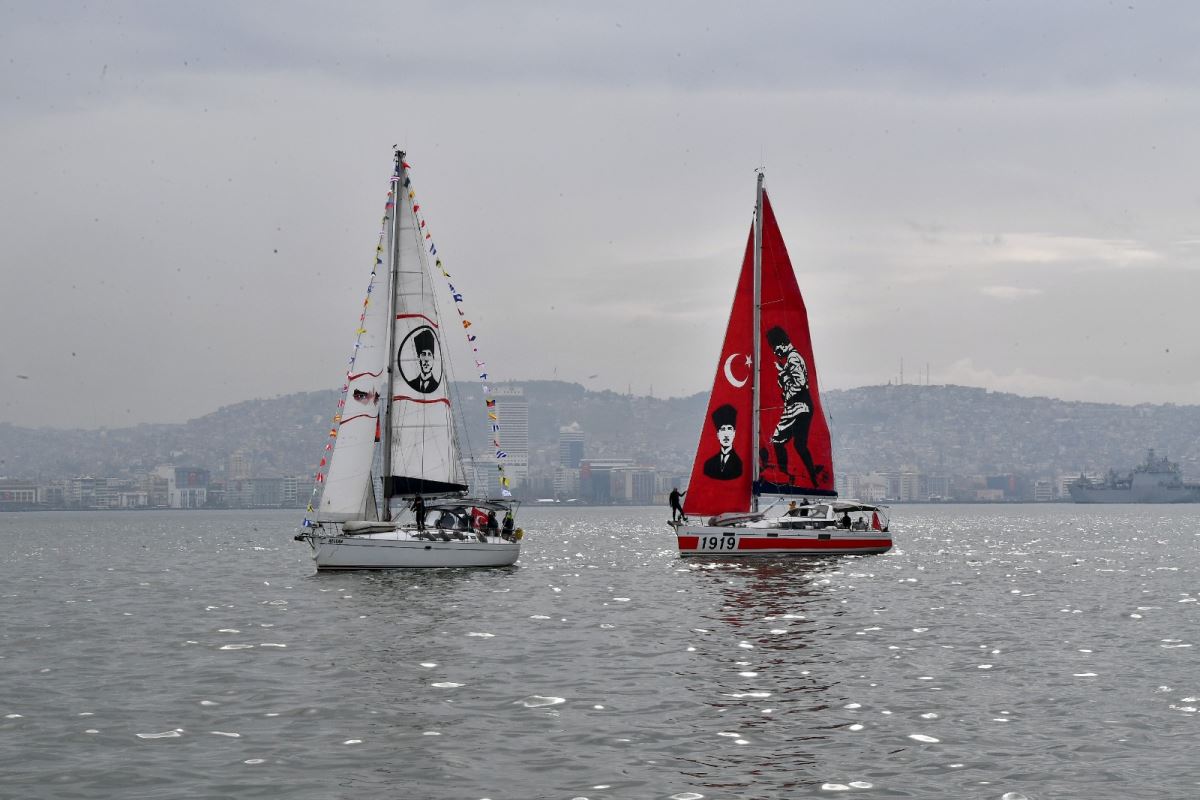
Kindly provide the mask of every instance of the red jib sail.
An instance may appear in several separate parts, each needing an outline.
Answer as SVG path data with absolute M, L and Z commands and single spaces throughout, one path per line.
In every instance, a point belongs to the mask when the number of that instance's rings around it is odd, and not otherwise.
M 764 189 L 762 206 L 761 311 L 759 383 L 760 387 L 759 442 L 751 443 L 753 323 L 753 227 L 749 238 L 684 505 L 688 516 L 749 511 L 752 493 L 822 496 L 834 496 L 830 435 L 821 406 L 806 309 L 778 225 Z M 752 458 L 759 458 L 759 484 L 751 486 Z
M 753 225 L 739 278 L 687 492 L 684 498 L 685 515 L 704 515 L 748 511 L 751 505 L 752 459 L 755 449 L 751 440 L 753 345 Z

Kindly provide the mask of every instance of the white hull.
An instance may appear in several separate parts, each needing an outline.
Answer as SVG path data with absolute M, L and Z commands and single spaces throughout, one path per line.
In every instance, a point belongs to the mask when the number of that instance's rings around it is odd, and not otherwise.
M 892 548 L 892 539 L 889 532 L 873 530 L 852 530 L 832 528 L 796 529 L 778 528 L 762 525 L 750 527 L 716 526 L 677 524 L 675 528 L 680 555 L 767 556 L 797 555 L 804 556 L 861 555 L 884 553 Z
M 410 531 L 393 532 L 350 536 L 333 536 L 313 535 L 310 540 L 317 569 L 324 570 L 483 567 L 499 567 L 513 565 L 519 556 L 520 543 L 507 541 L 499 537 L 488 537 L 483 542 L 476 538 L 443 540 L 418 538 Z

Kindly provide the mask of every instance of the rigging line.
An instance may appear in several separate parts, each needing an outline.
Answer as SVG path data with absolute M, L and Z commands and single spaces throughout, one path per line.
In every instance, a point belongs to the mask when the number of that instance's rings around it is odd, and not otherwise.
M 498 406 L 489 395 L 491 391 L 484 391 L 485 406 L 488 410 L 488 419 L 492 421 L 491 427 L 492 439 L 495 444 L 497 466 L 500 477 L 501 496 L 506 497 L 511 496 L 508 486 L 508 478 L 504 469 L 501 442 L 501 430 Z M 416 203 L 410 186 L 410 195 L 413 200 L 413 213 L 417 220 L 417 231 L 426 231 L 424 239 L 429 242 L 429 246 L 423 255 L 427 267 L 427 256 L 432 255 L 457 306 L 462 302 L 461 294 L 455 292 L 450 282 L 450 275 L 441 263 L 441 259 L 437 257 L 437 249 L 423 217 L 418 213 L 419 204 Z M 473 353 L 479 355 L 477 336 L 470 333 L 465 315 L 458 309 L 464 321 L 464 334 Z M 486 372 L 480 372 L 480 379 L 484 390 L 488 389 Z M 477 363 L 484 362 L 480 359 L 476 359 Z

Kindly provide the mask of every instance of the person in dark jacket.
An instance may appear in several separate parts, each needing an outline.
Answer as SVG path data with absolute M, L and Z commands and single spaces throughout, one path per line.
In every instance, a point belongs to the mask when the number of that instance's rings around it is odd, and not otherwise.
M 426 508 L 422 496 L 419 493 L 414 495 L 410 507 L 414 514 L 416 521 L 416 525 L 418 532 L 423 532 L 425 529 Z
M 672 523 L 678 519 L 686 522 L 687 520 L 682 508 L 682 498 L 687 492 L 680 492 L 677 487 L 673 487 L 669 495 L 669 502 L 672 512 Z

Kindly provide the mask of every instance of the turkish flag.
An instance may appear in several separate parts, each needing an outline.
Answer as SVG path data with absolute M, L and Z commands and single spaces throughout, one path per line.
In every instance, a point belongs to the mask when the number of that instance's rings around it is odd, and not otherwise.
M 487 513 L 481 509 L 473 507 L 471 510 L 472 521 L 475 528 L 482 529 L 486 526 L 488 519 Z

